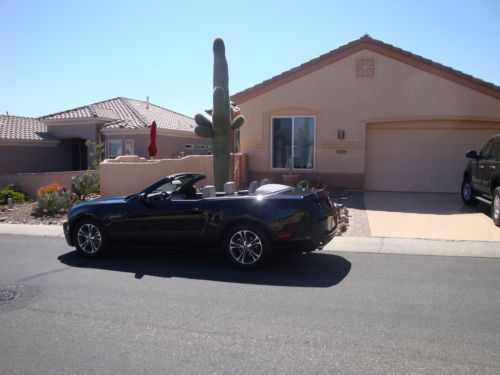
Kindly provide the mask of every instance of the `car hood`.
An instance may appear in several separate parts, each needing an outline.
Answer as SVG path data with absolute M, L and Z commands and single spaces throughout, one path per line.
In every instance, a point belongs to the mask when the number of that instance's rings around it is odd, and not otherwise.
M 125 196 L 119 196 L 117 197 L 101 198 L 89 201 L 84 202 L 78 205 L 78 206 L 87 205 L 116 204 L 124 203 L 125 201 Z

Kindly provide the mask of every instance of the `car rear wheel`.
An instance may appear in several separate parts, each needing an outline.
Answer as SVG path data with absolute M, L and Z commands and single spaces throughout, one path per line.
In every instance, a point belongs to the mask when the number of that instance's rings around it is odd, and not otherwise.
M 272 251 L 271 245 L 267 235 L 257 226 L 249 223 L 233 226 L 226 234 L 223 241 L 224 252 L 230 261 L 239 268 L 248 269 L 254 269 L 259 267 L 267 261 L 271 257 Z
M 493 199 L 491 209 L 491 214 L 493 221 L 494 222 L 496 226 L 500 226 L 500 187 L 498 187 L 494 190 L 493 195 Z
M 472 186 L 469 180 L 464 180 L 462 184 L 461 190 L 461 194 L 462 200 L 464 204 L 472 206 L 473 205 L 477 205 L 478 201 L 476 200 L 474 195 L 473 192 Z
M 74 231 L 74 241 L 77 251 L 81 254 L 88 257 L 98 257 L 107 251 L 107 239 L 101 225 L 96 220 L 84 219 L 76 224 Z

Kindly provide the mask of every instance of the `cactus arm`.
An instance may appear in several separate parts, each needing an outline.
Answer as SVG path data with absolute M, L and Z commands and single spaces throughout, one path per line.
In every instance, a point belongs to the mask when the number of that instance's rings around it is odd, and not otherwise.
M 212 127 L 212 122 L 202 114 L 197 114 L 195 117 L 195 121 L 197 125 L 195 128 L 195 134 L 200 137 L 203 138 L 213 138 L 214 134 L 215 134 Z
M 236 130 L 240 128 L 244 123 L 245 121 L 245 117 L 241 115 L 240 115 L 236 117 L 235 117 L 231 125 L 231 129 Z

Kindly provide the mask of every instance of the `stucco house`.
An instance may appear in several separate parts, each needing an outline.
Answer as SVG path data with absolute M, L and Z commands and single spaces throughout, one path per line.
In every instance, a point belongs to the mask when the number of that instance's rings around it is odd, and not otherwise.
M 500 87 L 478 79 L 380 41 L 366 35 L 361 38 L 232 96 L 232 100 L 240 107 L 247 120 L 240 133 L 241 152 L 247 154 L 249 179 L 270 177 L 277 182 L 285 172 L 288 160 L 293 160 L 295 171 L 303 178 L 311 179 L 318 177 L 331 186 L 380 191 L 459 192 L 465 163 L 465 152 L 470 149 L 479 149 L 491 135 L 500 133 Z
M 194 133 L 194 122 L 192 118 L 144 101 L 120 97 L 36 118 L 0 115 L 0 175 L 28 172 L 48 172 L 86 169 L 91 162 L 85 141 L 90 140 L 96 142 L 105 142 L 105 152 L 107 158 L 130 154 L 147 157 L 151 125 L 154 120 L 157 124 L 157 143 L 158 153 L 155 158 L 174 158 L 180 155 L 208 154 L 212 151 L 210 141 L 196 137 Z

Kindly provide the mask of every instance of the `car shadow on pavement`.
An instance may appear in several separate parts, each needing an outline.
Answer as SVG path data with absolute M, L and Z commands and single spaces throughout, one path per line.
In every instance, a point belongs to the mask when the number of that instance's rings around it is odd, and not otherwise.
M 72 267 L 95 269 L 124 272 L 132 274 L 138 279 L 147 276 L 170 278 L 170 277 L 207 280 L 222 282 L 295 287 L 313 287 L 324 288 L 338 284 L 347 276 L 351 268 L 351 263 L 343 257 L 329 253 L 289 254 L 277 256 L 272 262 L 261 269 L 248 271 L 235 268 L 218 252 L 186 249 L 116 248 L 107 256 L 100 258 L 92 259 L 84 258 L 75 251 L 68 252 L 58 257 L 59 262 Z

